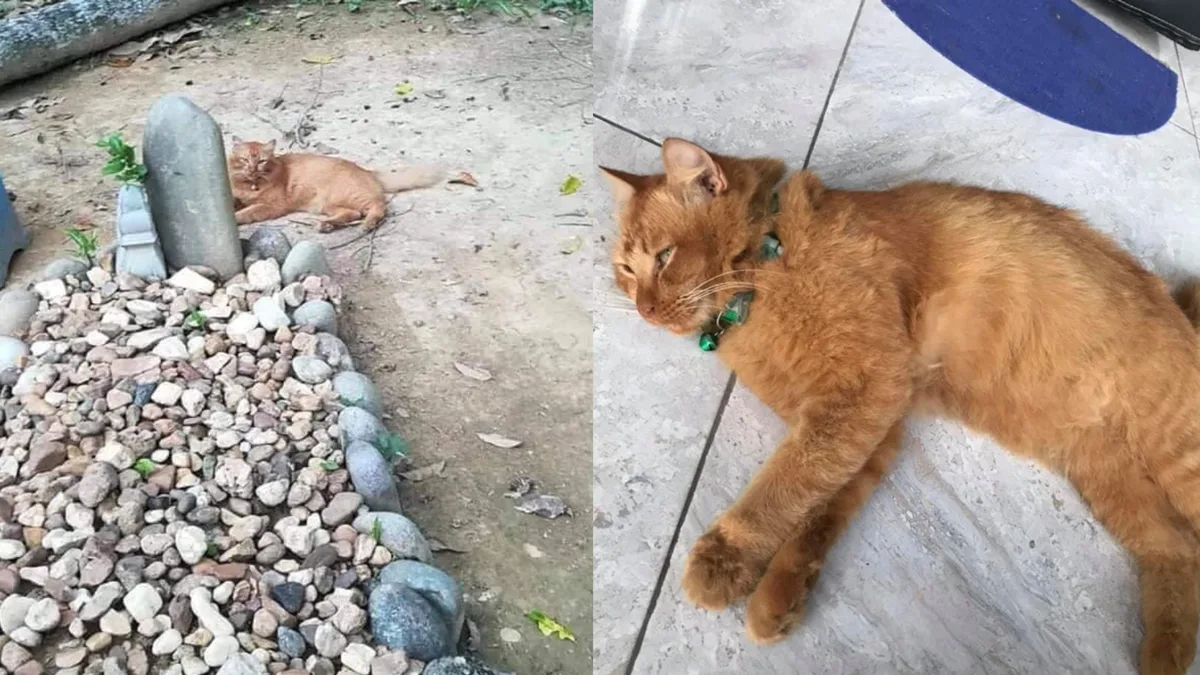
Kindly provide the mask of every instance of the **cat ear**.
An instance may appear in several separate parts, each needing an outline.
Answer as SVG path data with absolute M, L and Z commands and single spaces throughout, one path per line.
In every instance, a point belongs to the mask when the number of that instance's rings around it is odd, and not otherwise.
M 243 145 L 244 141 L 240 137 L 236 135 L 232 135 L 231 138 L 232 145 L 235 147 Z
M 662 159 L 665 173 L 670 184 L 681 187 L 694 187 L 711 197 L 719 196 L 728 189 L 728 183 L 721 168 L 709 153 L 696 144 L 677 138 L 668 138 L 662 144 Z
M 269 154 L 273 154 L 275 150 L 275 141 L 273 138 L 272 140 L 263 145 L 263 149 Z
M 609 183 L 614 200 L 619 205 L 623 205 L 633 198 L 645 181 L 645 177 L 605 167 L 598 167 Z

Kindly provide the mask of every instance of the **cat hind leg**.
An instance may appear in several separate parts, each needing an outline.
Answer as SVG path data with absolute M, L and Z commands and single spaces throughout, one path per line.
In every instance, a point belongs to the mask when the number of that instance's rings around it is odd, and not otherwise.
M 364 215 L 359 211 L 347 208 L 332 208 L 329 213 L 324 213 L 318 228 L 318 232 L 330 232 L 350 225 L 362 219 Z
M 1091 452 L 1091 460 L 1071 468 L 1070 476 L 1097 518 L 1134 556 L 1138 564 L 1144 629 L 1139 658 L 1141 675 L 1184 675 L 1194 658 L 1197 631 L 1200 626 L 1200 541 L 1185 517 L 1173 505 L 1164 489 L 1142 469 L 1110 458 L 1128 456 L 1128 452 L 1114 451 L 1099 455 Z

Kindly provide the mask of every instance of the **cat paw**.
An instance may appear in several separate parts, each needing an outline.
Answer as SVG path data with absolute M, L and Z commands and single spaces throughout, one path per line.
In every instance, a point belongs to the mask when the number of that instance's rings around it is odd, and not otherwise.
M 320 233 L 328 233 L 333 231 L 337 228 L 333 224 L 327 221 L 321 221 L 317 226 L 317 231 Z
M 749 593 L 758 577 L 755 567 L 750 564 L 745 551 L 729 543 L 726 537 L 715 528 L 704 535 L 695 543 L 686 561 L 682 581 L 682 587 L 687 598 L 693 604 L 709 610 L 720 610 Z
M 756 644 L 765 645 L 777 642 L 784 638 L 802 619 L 807 588 L 802 584 L 781 583 L 768 574 L 751 595 L 747 604 L 745 627 L 749 639 Z

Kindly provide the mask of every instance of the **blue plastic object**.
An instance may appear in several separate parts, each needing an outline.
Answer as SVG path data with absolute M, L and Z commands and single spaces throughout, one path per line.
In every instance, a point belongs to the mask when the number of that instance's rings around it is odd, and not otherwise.
M 15 253 L 28 247 L 30 243 L 30 235 L 28 231 L 18 220 L 3 183 L 3 177 L 0 175 L 0 288 L 7 280 L 8 268 Z
M 884 0 L 884 4 L 924 41 L 967 73 L 1004 95 L 1049 117 L 1089 130 L 1118 135 L 1132 135 L 1150 132 L 1166 124 L 1175 109 L 1177 78 L 1174 72 L 1070 0 Z

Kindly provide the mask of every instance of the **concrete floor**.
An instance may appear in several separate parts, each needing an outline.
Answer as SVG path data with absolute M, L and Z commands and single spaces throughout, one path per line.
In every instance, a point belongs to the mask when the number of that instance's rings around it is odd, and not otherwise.
M 911 424 L 904 454 L 829 559 L 800 629 L 776 647 L 756 648 L 743 637 L 741 608 L 714 614 L 687 605 L 679 591 L 680 564 L 695 538 L 734 498 L 783 434 L 783 425 L 694 343 L 651 328 L 617 299 L 605 255 L 613 233 L 610 202 L 597 175 L 598 217 L 594 328 L 595 673 L 756 673 L 1133 673 L 1140 628 L 1135 575 L 1127 555 L 1094 520 L 1069 483 L 950 423 L 924 422 Z M 934 52 L 876 0 L 693 0 L 613 0 L 597 4 L 595 21 L 596 163 L 643 172 L 658 171 L 657 140 L 683 135 L 724 153 L 780 155 L 798 169 L 806 160 L 828 183 L 841 187 L 881 187 L 913 179 L 946 179 L 1026 192 L 1078 210 L 1162 275 L 1200 272 L 1200 143 L 1200 57 L 1102 9 L 1104 19 L 1182 75 L 1178 107 L 1169 125 L 1141 137 L 1104 136 L 1061 124 L 1004 98 Z

